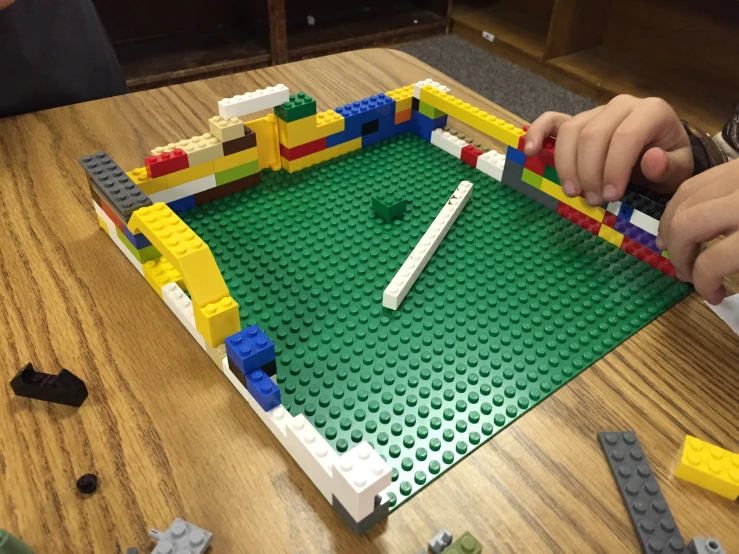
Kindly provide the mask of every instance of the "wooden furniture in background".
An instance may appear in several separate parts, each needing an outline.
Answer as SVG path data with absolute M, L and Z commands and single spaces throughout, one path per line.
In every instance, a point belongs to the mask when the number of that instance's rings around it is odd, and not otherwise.
M 0 380 L 7 384 L 0 397 L 0 523 L 36 548 L 36 554 L 122 554 L 129 545 L 146 552 L 148 529 L 165 527 L 178 515 L 214 532 L 213 553 L 339 554 L 417 553 L 440 528 L 472 532 L 490 553 L 639 552 L 638 542 L 595 435 L 602 430 L 636 429 L 683 536 L 717 536 L 730 553 L 739 545 L 739 505 L 673 477 L 686 433 L 738 452 L 739 341 L 695 294 L 681 302 L 468 457 L 365 536 L 355 536 L 151 288 L 99 228 L 78 157 L 104 148 L 124 169 L 138 166 L 151 147 L 204 132 L 220 98 L 280 82 L 316 96 L 319 111 L 429 77 L 449 85 L 456 96 L 518 126 L 525 122 L 412 57 L 398 51 L 374 49 L 345 53 L 0 120 L 0 220 L 2 283 L 0 298 Z M 7 382 L 29 360 L 41 371 L 54 372 L 65 366 L 87 382 L 90 396 L 80 410 L 14 397 Z M 75 479 L 91 471 L 100 477 L 99 491 L 85 499 L 75 489 Z
M 641 96 L 659 96 L 668 100 L 682 117 L 709 132 L 717 132 L 733 112 L 734 105 L 739 101 L 739 58 L 735 55 L 739 26 L 739 3 L 714 0 L 458 0 L 452 15 L 452 31 L 471 42 L 600 103 L 606 102 L 615 95 L 625 93 Z M 483 30 L 496 36 L 492 43 L 482 37 Z

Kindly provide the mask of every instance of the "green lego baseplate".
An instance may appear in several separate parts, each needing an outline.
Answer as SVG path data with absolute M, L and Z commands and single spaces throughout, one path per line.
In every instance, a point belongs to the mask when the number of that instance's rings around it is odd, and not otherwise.
M 690 292 L 689 288 L 414 135 L 406 134 L 296 173 L 263 171 L 261 185 L 183 213 L 182 218 L 210 247 L 232 295 L 240 305 L 242 327 L 257 323 L 275 342 L 282 403 L 293 415 L 302 413 L 340 454 L 366 439 L 392 466 L 391 508 L 395 508 Z M 472 198 L 397 311 L 381 307 L 385 288 L 462 179 L 474 183 Z M 371 198 L 379 192 L 408 200 L 408 211 L 402 219 L 386 224 L 371 211 Z

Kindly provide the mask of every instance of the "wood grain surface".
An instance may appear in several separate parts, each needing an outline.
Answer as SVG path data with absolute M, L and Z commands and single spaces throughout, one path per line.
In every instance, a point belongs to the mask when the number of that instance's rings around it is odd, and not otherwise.
M 739 548 L 739 505 L 676 479 L 673 474 L 686 432 L 739 452 L 739 341 L 694 294 L 654 322 L 424 490 L 364 537 L 355 537 L 173 315 L 98 227 L 77 157 L 103 148 L 126 170 L 138 166 L 150 148 L 204 132 L 220 98 L 278 83 L 316 95 L 320 110 L 431 76 L 448 84 L 458 96 L 519 125 L 521 120 L 411 57 L 397 51 L 376 49 L 347 53 L 0 120 L 0 374 L 4 383 L 0 399 L 0 525 L 36 547 L 36 553 L 114 554 L 134 545 L 149 552 L 148 529 L 165 527 L 179 515 L 215 533 L 212 554 L 271 553 L 417 553 L 440 528 L 475 534 L 487 552 L 638 552 L 638 542 L 595 437 L 600 430 L 636 429 L 684 537 L 715 536 L 732 552 Z M 91 396 L 79 410 L 15 397 L 7 382 L 28 360 L 50 374 L 67 367 L 86 381 Z M 99 492 L 85 498 L 75 490 L 75 479 L 88 471 L 99 475 Z

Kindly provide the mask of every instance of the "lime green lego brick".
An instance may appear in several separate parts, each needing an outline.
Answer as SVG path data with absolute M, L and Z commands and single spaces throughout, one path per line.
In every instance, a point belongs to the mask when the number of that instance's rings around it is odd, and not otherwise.
M 257 323 L 275 342 L 278 369 L 277 380 L 285 407 L 294 415 L 302 413 L 340 454 L 366 438 L 392 466 L 391 511 L 689 293 L 690 287 L 673 279 L 416 136 L 405 134 L 295 173 L 263 171 L 261 185 L 187 211 L 181 217 L 209 245 L 233 297 L 240 304 L 242 328 Z M 462 179 L 475 183 L 475 194 L 397 311 L 382 308 L 383 291 Z M 368 208 L 380 186 L 384 197 L 407 199 L 409 207 L 403 220 L 388 226 Z
M 135 258 L 143 264 L 151 260 L 155 260 L 161 257 L 161 254 L 152 244 L 140 250 L 137 249 L 129 240 L 124 233 L 122 233 L 116 226 L 116 232 L 118 237 L 128 249 Z
M 315 99 L 302 92 L 295 95 L 290 95 L 290 100 L 283 104 L 274 108 L 275 115 L 286 122 L 290 122 L 294 121 L 317 114 L 316 103 Z
M 419 112 L 428 117 L 432 119 L 436 119 L 445 115 L 447 115 L 442 111 L 437 109 L 424 102 L 419 102 Z
M 255 159 L 255 161 L 232 168 L 215 174 L 216 182 L 216 186 L 227 184 L 234 181 L 254 174 L 259 171 L 259 161 Z
M 444 550 L 444 554 L 482 554 L 482 546 L 472 534 L 468 532 L 466 532 L 462 535 L 448 547 Z
M 556 169 L 552 167 L 547 165 L 545 168 L 543 177 L 557 184 L 561 185 Z
M 0 529 L 0 554 L 34 554 L 34 549 L 29 546 L 18 538 L 12 535 L 4 529 Z
M 522 177 L 522 181 L 533 186 L 538 189 L 541 189 L 542 182 L 543 178 L 539 175 L 525 168 L 524 167 Z

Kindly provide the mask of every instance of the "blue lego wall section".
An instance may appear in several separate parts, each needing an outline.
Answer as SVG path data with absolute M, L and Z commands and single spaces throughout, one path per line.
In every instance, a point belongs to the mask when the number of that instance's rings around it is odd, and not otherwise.
M 246 378 L 247 390 L 262 408 L 266 411 L 273 409 L 281 404 L 281 396 L 280 391 L 276 384 L 261 370 L 255 370 L 246 373 Z
M 135 248 L 139 250 L 151 246 L 151 242 L 141 233 L 132 233 L 124 223 L 123 228 L 123 232 L 124 234 Z
M 428 142 L 431 142 L 431 135 L 434 129 L 441 128 L 447 125 L 448 116 L 445 115 L 436 119 L 432 119 L 415 110 L 412 110 L 411 115 L 411 122 L 412 124 L 410 130 Z
M 266 366 L 275 360 L 275 349 L 274 344 L 257 325 L 253 325 L 225 339 L 227 358 L 234 363 L 248 378 L 248 373 L 255 370 L 261 370 L 262 366 Z
M 395 116 L 394 115 L 385 116 L 379 119 L 379 128 L 377 132 L 362 136 L 362 148 L 376 143 L 410 130 L 410 125 L 405 125 L 410 122 L 403 123 L 396 125 L 395 122 Z
M 174 212 L 178 214 L 188 210 L 196 207 L 195 195 L 192 195 L 167 203 L 168 207 Z
M 362 137 L 362 126 L 368 122 L 390 116 L 394 117 L 395 109 L 395 100 L 382 93 L 342 106 L 336 108 L 335 111 L 344 117 L 345 123 L 345 128 L 342 132 L 327 136 L 327 148 L 329 148 Z

